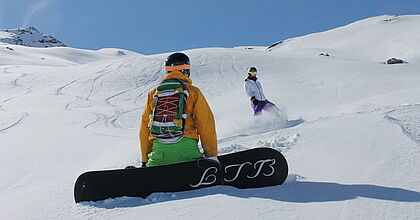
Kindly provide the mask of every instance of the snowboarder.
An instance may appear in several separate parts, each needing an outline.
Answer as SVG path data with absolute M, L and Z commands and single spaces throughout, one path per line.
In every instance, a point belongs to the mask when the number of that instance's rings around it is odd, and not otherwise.
M 217 141 L 214 117 L 212 112 L 205 98 L 200 89 L 192 85 L 192 80 L 189 78 L 190 74 L 190 61 L 187 55 L 180 53 L 173 53 L 166 59 L 165 68 L 167 74 L 163 79 L 160 85 L 148 93 L 148 99 L 143 111 L 141 124 L 139 132 L 142 157 L 142 166 L 153 166 L 173 163 L 192 160 L 203 156 L 198 147 L 198 141 L 201 140 L 201 146 L 206 157 L 213 157 L 218 155 Z
M 248 76 L 245 80 L 245 85 L 244 85 L 247 96 L 250 98 L 252 108 L 254 111 L 254 116 L 261 115 L 263 110 L 267 111 L 271 111 L 277 115 L 279 110 L 276 105 L 275 105 L 271 102 L 267 100 L 263 92 L 263 89 L 260 82 L 258 81 L 257 80 L 257 71 L 256 67 L 250 67 L 248 70 Z

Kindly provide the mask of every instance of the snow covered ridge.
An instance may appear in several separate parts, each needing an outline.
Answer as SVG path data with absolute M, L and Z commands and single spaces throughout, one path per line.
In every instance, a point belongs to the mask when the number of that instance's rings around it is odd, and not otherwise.
M 313 55 L 328 54 L 330 58 L 342 58 L 354 60 L 363 60 L 377 62 L 384 62 L 393 57 L 399 58 L 409 63 L 416 62 L 420 62 L 420 33 L 420 19 L 420 15 L 403 15 L 399 16 L 389 15 L 384 15 L 360 20 L 350 24 L 330 30 L 289 39 L 283 40 L 275 43 L 267 48 L 268 51 L 281 52 L 293 55 Z
M 0 30 L 0 42 L 25 46 L 32 47 L 65 47 L 67 46 L 57 39 L 49 35 L 45 35 L 33 27 L 27 27 L 29 28 L 8 29 Z

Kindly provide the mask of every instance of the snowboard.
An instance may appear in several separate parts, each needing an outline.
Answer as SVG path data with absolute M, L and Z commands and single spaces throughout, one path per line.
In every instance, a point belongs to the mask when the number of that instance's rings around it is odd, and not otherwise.
M 256 188 L 268 186 L 279 185 L 283 183 L 287 177 L 288 173 L 288 167 L 287 162 L 283 155 L 275 149 L 269 148 L 254 148 L 238 152 L 226 154 L 211 158 L 198 158 L 192 161 L 183 162 L 158 166 L 141 168 L 92 171 L 81 174 L 76 181 L 74 189 L 74 197 L 76 203 L 86 201 L 95 201 L 124 196 L 145 198 L 155 192 L 174 192 L 191 190 L 218 185 L 228 185 L 240 188 Z

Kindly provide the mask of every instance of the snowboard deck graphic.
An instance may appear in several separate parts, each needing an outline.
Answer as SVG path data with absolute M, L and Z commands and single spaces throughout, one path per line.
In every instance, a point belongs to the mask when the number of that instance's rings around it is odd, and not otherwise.
M 271 148 L 254 148 L 247 150 L 221 155 L 216 158 L 201 158 L 191 161 L 165 165 L 144 168 L 122 169 L 95 171 L 91 171 L 81 174 L 76 181 L 74 189 L 74 196 L 76 203 L 84 201 L 95 201 L 124 196 L 137 197 L 145 198 L 155 192 L 174 192 L 192 190 L 200 188 L 218 185 L 230 185 L 239 188 L 255 188 L 282 184 L 288 176 L 288 168 L 287 161 L 281 153 Z

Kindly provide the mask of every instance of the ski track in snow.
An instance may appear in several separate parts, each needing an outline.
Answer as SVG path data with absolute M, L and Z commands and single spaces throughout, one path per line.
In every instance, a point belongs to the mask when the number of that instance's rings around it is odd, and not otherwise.
M 4 99 L 0 101 L 0 118 L 2 113 L 8 113 L 12 112 L 15 113 L 14 120 L 7 119 L 3 119 L 0 123 L 0 133 L 8 130 L 23 123 L 24 119 L 30 114 L 27 112 L 22 112 L 14 110 L 7 110 L 2 106 L 12 101 L 17 98 L 25 96 L 31 93 L 32 89 L 24 86 L 18 82 L 30 74 L 23 73 L 17 73 L 10 70 L 15 67 L 7 67 L 3 69 L 3 74 L 13 75 L 17 75 L 17 78 L 6 79 L 6 81 L 10 80 L 12 81 L 6 82 L 0 81 L 0 93 L 13 94 L 15 89 L 19 91 L 14 95 L 10 95 Z M 1 89 L 1 84 L 11 85 L 11 88 L 9 88 Z
M 397 125 L 401 128 L 402 133 L 420 145 L 420 104 L 401 104 L 403 105 L 391 106 L 386 106 L 378 108 L 372 109 L 374 110 L 360 111 L 356 112 L 356 114 L 369 114 L 376 113 L 383 114 L 385 119 Z
M 0 133 L 12 128 L 20 124 L 24 121 L 25 117 L 27 117 L 28 113 L 22 113 L 20 116 L 13 121 L 4 123 L 3 120 L 0 124 Z
M 414 105 L 409 105 L 403 106 L 399 108 L 385 113 L 385 119 L 386 119 L 398 125 L 406 136 L 410 138 L 418 144 L 420 145 L 420 104 L 416 104 Z
M 146 99 L 148 91 L 152 89 L 157 84 L 161 74 L 160 63 L 156 60 L 154 65 L 151 65 L 152 68 L 145 67 L 139 71 L 135 72 L 137 76 L 133 82 L 133 76 L 127 76 L 122 69 L 126 67 L 136 67 L 137 58 L 130 58 L 116 65 L 112 64 L 97 72 L 86 74 L 86 76 L 72 81 L 56 90 L 56 94 L 64 95 L 72 95 L 76 98 L 67 105 L 66 109 L 70 111 L 86 111 L 96 115 L 96 119 L 93 121 L 88 123 L 83 127 L 87 129 L 99 123 L 103 123 L 107 127 L 111 127 L 121 129 L 130 129 L 133 127 L 125 127 L 118 123 L 119 119 L 129 112 L 136 112 L 140 110 L 143 103 L 139 103 L 139 98 Z M 101 93 L 111 91 L 114 89 L 106 86 L 106 82 L 114 79 L 120 79 L 128 85 L 125 90 L 116 91 L 104 98 L 99 99 L 92 96 L 96 96 Z M 132 106 L 127 109 L 122 108 L 112 100 L 129 100 Z M 94 107 L 103 107 L 113 109 L 113 114 L 112 115 L 96 112 Z M 86 84 L 83 94 L 71 88 L 78 88 L 80 84 Z M 143 88 L 147 85 L 146 89 Z

